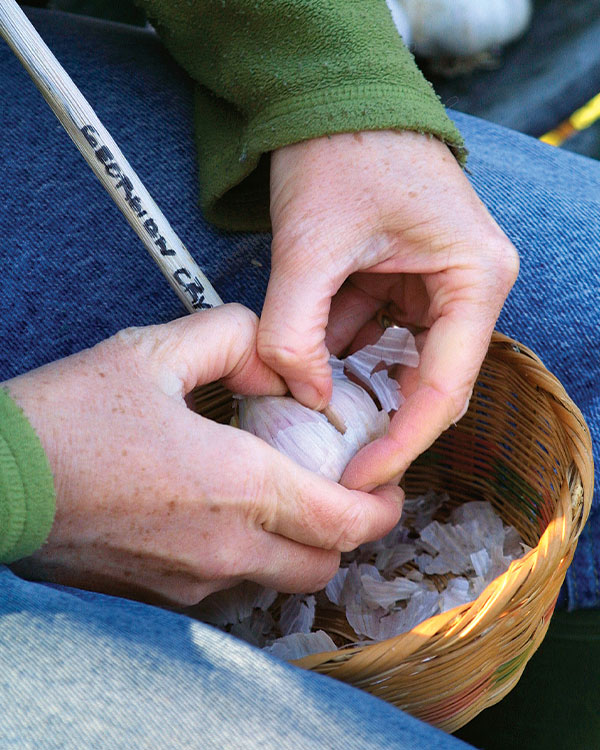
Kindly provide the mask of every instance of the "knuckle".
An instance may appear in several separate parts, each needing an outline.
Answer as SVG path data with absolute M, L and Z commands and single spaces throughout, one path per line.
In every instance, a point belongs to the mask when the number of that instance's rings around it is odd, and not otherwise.
M 302 357 L 299 351 L 294 347 L 284 343 L 281 339 L 280 333 L 275 333 L 269 330 L 261 330 L 258 335 L 257 344 L 258 354 L 263 361 L 271 363 L 284 369 L 291 369 L 298 366 L 302 363 Z
M 424 384 L 430 390 L 431 396 L 435 401 L 439 410 L 441 430 L 445 430 L 461 418 L 467 410 L 472 393 L 474 380 L 476 375 L 476 371 L 469 374 L 465 374 L 464 382 L 451 391 L 446 391 L 442 383 L 425 379 Z
M 232 325 L 236 328 L 238 333 L 244 340 L 253 339 L 255 335 L 258 323 L 258 318 L 253 311 L 239 303 L 229 303 L 221 308 L 223 314 L 229 315 Z
M 338 536 L 336 544 L 333 546 L 340 552 L 347 552 L 355 549 L 369 538 L 370 527 L 368 518 L 366 508 L 358 503 L 356 503 L 347 509 L 340 521 L 340 527 L 342 531 Z
M 229 338 L 232 351 L 242 355 L 236 354 L 238 361 L 234 369 L 230 374 L 231 377 L 242 370 L 256 349 L 256 340 L 258 325 L 258 318 L 252 311 L 239 304 L 231 304 L 219 311 L 223 314 L 228 317 Z
M 515 282 L 518 276 L 520 268 L 520 260 L 516 249 L 510 242 L 503 245 L 502 250 L 498 253 L 497 266 L 497 275 L 500 282 L 510 289 Z
M 148 327 L 130 327 L 123 329 L 115 334 L 109 341 L 113 345 L 117 348 L 130 352 L 140 352 L 146 354 L 151 350 L 153 338 L 151 334 L 153 326 Z
M 262 360 L 272 365 L 274 369 L 284 371 L 297 371 L 301 368 L 304 369 L 308 366 L 326 366 L 327 356 L 323 349 L 323 341 L 321 337 L 316 343 L 302 344 L 289 344 L 292 337 L 290 333 L 284 330 L 274 331 L 267 329 L 259 330 L 257 341 L 258 354 Z
M 448 428 L 464 416 L 468 408 L 472 391 L 472 387 L 465 384 L 463 387 L 443 395 L 443 402 L 445 406 L 444 421 L 444 429 Z
M 156 360 L 162 357 L 164 347 L 162 342 L 161 325 L 151 325 L 143 327 L 129 327 L 118 332 L 106 342 L 111 348 L 115 356 L 138 365 Z
M 465 409 L 465 404 L 470 398 L 473 388 L 465 383 L 465 385 L 452 392 L 447 395 L 446 399 L 448 415 L 451 421 Z
M 477 247 L 485 247 L 484 252 L 479 257 L 481 281 L 491 295 L 491 299 L 495 299 L 498 295 L 504 298 L 517 279 L 519 273 L 520 263 L 519 256 L 515 247 L 506 236 L 498 238 L 484 238 Z
M 279 584 L 279 589 L 285 589 L 286 593 L 309 593 L 318 591 L 323 589 L 339 569 L 340 561 L 340 552 L 320 550 L 310 552 L 310 557 L 304 560 L 303 566 L 296 565 L 293 570 L 286 571 L 284 578 Z
M 119 331 L 109 340 L 120 346 L 129 347 L 133 347 L 138 346 L 143 339 L 146 329 L 142 327 L 131 326 Z
M 308 488 L 296 485 L 295 480 L 292 486 L 287 482 L 281 486 L 279 491 L 282 496 L 291 495 L 295 496 L 294 511 L 294 526 L 299 538 L 322 551 L 338 550 L 339 530 L 340 526 L 339 513 L 335 501 L 336 495 L 327 498 L 323 495 L 328 491 L 326 486 L 320 485 L 318 490 L 314 487 Z
M 237 490 L 243 514 L 252 528 L 263 528 L 268 531 L 274 528 L 276 519 L 276 503 L 274 503 L 273 481 L 263 458 L 255 449 L 255 443 L 258 439 L 253 436 L 243 434 L 244 439 L 238 445 L 238 455 L 240 459 L 238 466 L 238 478 L 239 484 Z
M 461 406 L 460 395 L 455 401 L 455 415 L 452 421 L 455 423 L 459 421 L 465 415 L 468 410 L 470 405 L 470 401 L 473 393 L 473 387 L 471 387 L 468 392 Z M 456 404 L 460 405 L 456 408 Z
M 142 369 L 147 356 L 147 337 L 145 328 L 133 327 L 123 330 L 100 342 L 87 351 L 88 361 L 100 371 L 104 372 L 108 371 L 119 377 L 129 378 L 137 376 Z

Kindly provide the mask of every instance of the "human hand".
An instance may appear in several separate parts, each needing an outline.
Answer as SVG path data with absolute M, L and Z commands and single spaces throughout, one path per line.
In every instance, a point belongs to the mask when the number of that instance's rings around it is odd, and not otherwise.
M 340 552 L 385 534 L 398 520 L 402 495 L 397 488 L 383 488 L 378 496 L 351 491 L 306 471 L 253 435 L 199 416 L 187 408 L 184 398 L 195 386 L 222 378 L 230 389 L 248 394 L 280 394 L 286 391 L 281 379 L 261 362 L 255 352 L 256 317 L 238 304 L 201 312 L 165 325 L 128 329 L 86 351 L 10 380 L 5 384 L 38 433 L 53 469 L 57 499 L 56 517 L 48 541 L 37 553 L 15 565 L 18 573 L 69 585 L 158 602 L 189 606 L 209 594 L 246 578 L 284 592 L 306 591 L 322 587 L 337 570 Z
M 395 479 L 452 423 L 463 415 L 501 307 L 518 274 L 518 259 L 515 249 L 481 203 L 447 147 L 438 140 L 410 132 L 384 131 L 337 135 L 299 143 L 274 151 L 271 164 L 272 270 L 258 333 L 258 352 L 263 361 L 284 377 L 294 396 L 312 408 L 323 408 L 332 394 L 328 356 L 373 341 L 377 326 L 372 320 L 377 311 L 390 304 L 396 322 L 420 331 L 416 341 L 422 355 L 417 371 L 406 368 L 399 377 L 406 400 L 392 420 L 388 434 L 362 449 L 349 463 L 341 480 L 345 486 L 367 490 Z

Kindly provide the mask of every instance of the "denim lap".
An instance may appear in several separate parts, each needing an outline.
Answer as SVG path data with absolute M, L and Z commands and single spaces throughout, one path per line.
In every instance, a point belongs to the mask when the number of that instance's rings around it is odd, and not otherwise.
M 0 727 L 0 747 L 237 747 L 456 748 L 467 746 L 350 687 L 290 667 L 188 618 L 134 602 L 21 581 L 4 568 L 0 570 L 0 683 L 4 704 Z M 0 283 L 0 381 L 96 343 L 124 327 L 164 322 L 186 313 L 138 239 L 91 172 L 8 47 L 0 43 L 0 152 L 3 158 L 0 185 L 0 233 L 3 262 Z M 518 248 L 522 271 L 501 315 L 497 328 L 533 348 L 586 415 L 599 467 L 600 367 L 598 363 L 600 195 L 600 164 L 538 143 L 533 139 L 459 113 L 453 115 L 470 149 L 469 177 L 484 202 Z M 269 235 L 220 232 L 203 221 L 197 203 L 192 86 L 150 31 L 33 9 L 29 16 L 88 100 L 223 299 L 243 302 L 259 314 L 269 272 Z M 600 521 L 597 496 L 562 593 L 569 608 L 600 607 Z

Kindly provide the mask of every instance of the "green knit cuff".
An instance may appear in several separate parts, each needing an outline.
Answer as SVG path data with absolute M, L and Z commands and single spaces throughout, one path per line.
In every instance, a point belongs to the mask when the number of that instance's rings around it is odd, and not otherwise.
M 0 387 L 0 562 L 9 563 L 30 555 L 43 544 L 50 532 L 55 514 L 55 494 L 51 469 L 39 439 L 21 409 L 9 396 L 6 390 Z
M 462 166 L 467 158 L 463 140 L 431 87 L 424 86 L 416 92 L 406 87 L 374 83 L 325 89 L 277 102 L 267 107 L 247 125 L 242 138 L 233 143 L 226 138 L 231 129 L 208 117 L 204 107 L 205 93 L 199 88 L 196 99 L 196 123 L 200 170 L 201 204 L 206 218 L 221 227 L 232 230 L 264 231 L 270 229 L 269 200 L 269 153 L 274 149 L 309 139 L 337 133 L 389 129 L 414 131 L 435 136 L 449 146 Z M 219 117 L 213 97 L 209 107 L 214 119 Z M 222 116 L 227 118 L 227 110 L 222 110 Z
M 337 133 L 395 129 L 429 133 L 449 144 L 462 163 L 465 155 L 461 138 L 397 31 L 385 0 L 186 0 L 138 0 L 171 53 L 196 83 L 196 130 L 199 159 L 200 200 L 207 218 L 226 229 L 263 230 L 269 228 L 269 154 L 275 149 L 309 139 Z

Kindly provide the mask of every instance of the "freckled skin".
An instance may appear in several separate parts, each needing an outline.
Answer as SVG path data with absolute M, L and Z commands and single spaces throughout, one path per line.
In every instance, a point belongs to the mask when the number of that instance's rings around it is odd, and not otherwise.
M 518 273 L 518 253 L 475 193 L 450 150 L 437 139 L 411 132 L 373 131 L 303 141 L 274 151 L 271 160 L 271 214 L 273 229 L 271 274 L 259 326 L 258 349 L 261 358 L 285 379 L 293 395 L 307 407 L 324 409 L 332 392 L 329 353 L 336 354 L 373 342 L 381 330 L 372 318 L 384 310 L 419 334 L 421 357 L 416 373 L 399 373 L 406 400 L 392 420 L 388 434 L 364 447 L 348 465 L 340 481 L 347 487 L 367 489 L 393 480 L 463 412 L 487 349 L 496 320 Z
M 163 604 L 192 605 L 211 593 L 247 578 L 286 592 L 321 588 L 338 568 L 339 550 L 385 534 L 399 516 L 398 490 L 373 496 L 348 491 L 306 471 L 246 432 L 205 419 L 187 409 L 185 397 L 196 385 L 221 379 L 236 393 L 283 395 L 287 386 L 257 358 L 255 341 L 257 320 L 251 312 L 237 305 L 229 305 L 158 326 L 126 331 L 88 350 L 6 382 L 9 392 L 25 411 L 45 449 L 54 475 L 57 500 L 56 515 L 49 539 L 34 555 L 13 565 L 21 575 Z M 344 537 L 345 519 L 352 539 Z M 172 393 L 173 382 L 179 382 L 179 393 Z

